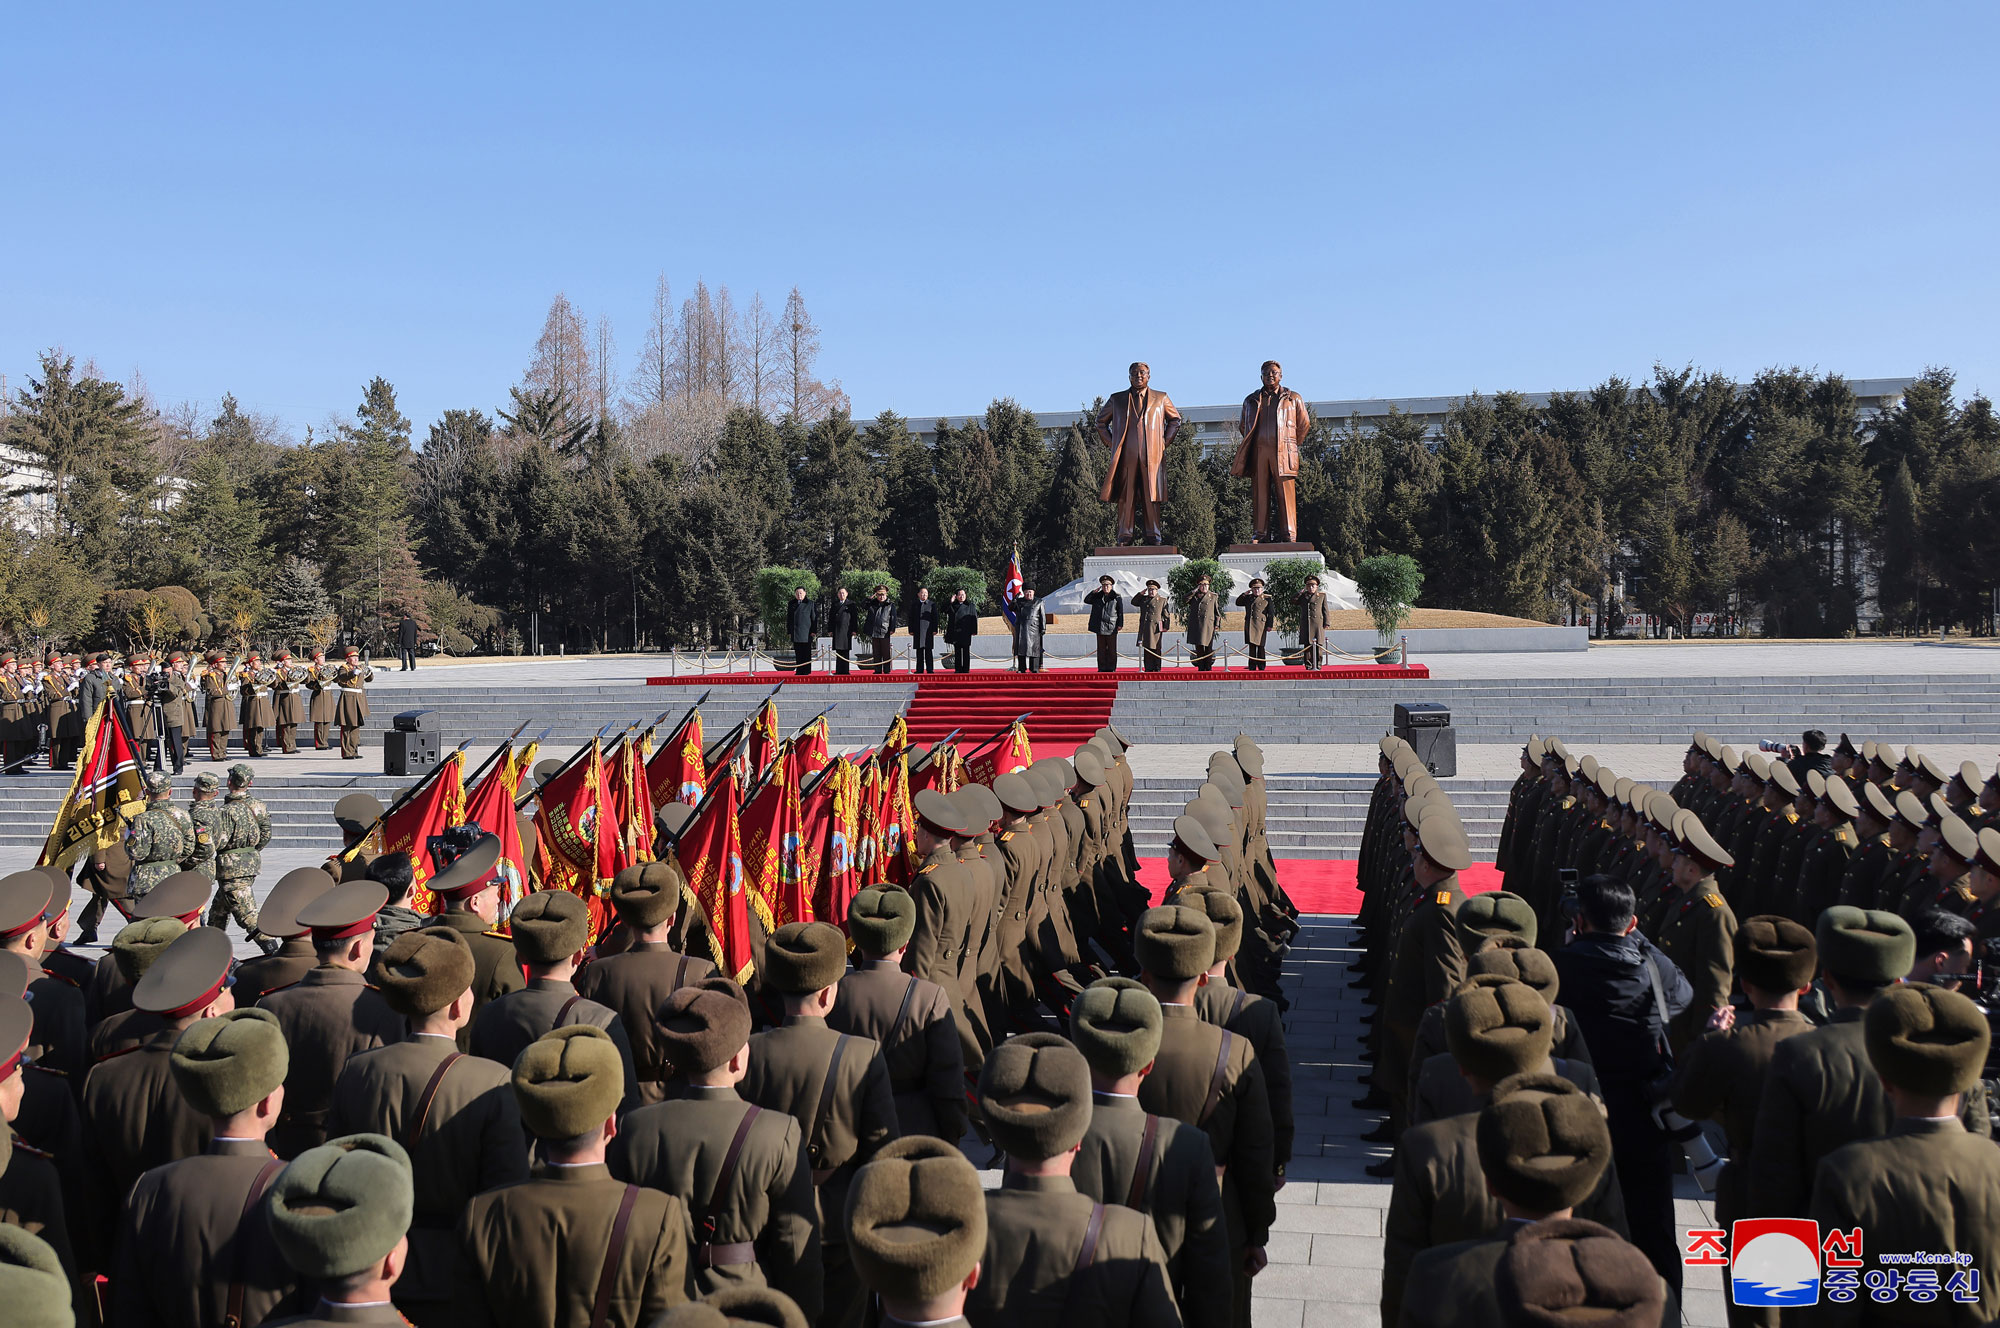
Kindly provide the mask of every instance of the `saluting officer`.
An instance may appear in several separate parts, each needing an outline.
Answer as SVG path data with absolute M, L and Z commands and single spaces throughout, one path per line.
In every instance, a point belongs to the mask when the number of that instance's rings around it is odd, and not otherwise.
M 406 1038 L 351 1056 L 336 1080 L 325 1124 L 330 1136 L 372 1132 L 400 1140 L 411 1160 L 414 1209 L 404 1273 L 393 1296 L 399 1310 L 421 1328 L 453 1323 L 453 1279 L 457 1255 L 454 1228 L 467 1202 L 475 1195 L 528 1178 L 529 1170 L 521 1120 L 507 1067 L 457 1051 L 455 1034 L 470 1018 L 474 960 L 462 936 L 448 927 L 431 927 L 402 933 L 388 944 L 375 970 L 384 1003 L 409 1022 Z
M 743 990 L 729 979 L 713 976 L 669 994 L 658 1013 L 660 1045 L 685 1084 L 682 1096 L 635 1110 L 624 1118 L 608 1159 L 613 1176 L 685 1198 L 693 1225 L 692 1265 L 695 1291 L 705 1297 L 730 1288 L 769 1286 L 793 1299 L 811 1322 L 821 1310 L 821 1247 L 812 1176 L 801 1126 L 792 1116 L 744 1102 L 735 1089 L 749 1067 L 751 1016 Z
M 1244 630 L 1249 669 L 1262 671 L 1266 665 L 1266 640 L 1273 621 L 1273 601 L 1265 592 L 1265 580 L 1260 577 L 1252 577 L 1246 592 L 1236 597 L 1235 604 L 1244 610 Z

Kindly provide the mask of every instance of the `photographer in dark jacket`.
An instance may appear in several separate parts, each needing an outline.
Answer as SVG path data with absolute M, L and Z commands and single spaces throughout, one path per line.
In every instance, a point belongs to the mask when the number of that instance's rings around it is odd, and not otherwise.
M 970 666 L 970 648 L 972 639 L 979 632 L 979 613 L 976 605 L 968 601 L 966 590 L 956 590 L 946 608 L 945 639 L 952 648 L 951 667 L 955 673 L 968 673 Z
M 1613 1145 L 1613 1159 L 1623 1191 L 1633 1240 L 1678 1294 L 1682 1281 L 1682 1262 L 1675 1235 L 1672 1180 L 1680 1153 L 1654 1118 L 1653 1107 L 1667 1096 L 1672 1066 L 1666 1043 L 1666 1024 L 1691 1005 L 1694 990 L 1678 968 L 1636 928 L 1635 899 L 1630 887 L 1607 875 L 1593 874 L 1578 883 L 1575 939 L 1552 956 L 1559 978 L 1558 1002 L 1568 1008 L 1588 1047 L 1603 1090 Z
M 1827 741 L 1824 731 L 1815 729 L 1803 732 L 1801 745 L 1782 751 L 1781 756 L 1799 784 L 1806 785 L 1808 771 L 1817 771 L 1824 777 L 1832 777 L 1832 761 L 1826 751 Z
M 1117 638 L 1124 625 L 1124 606 L 1122 598 L 1115 588 L 1113 578 L 1107 575 L 1099 577 L 1099 588 L 1083 596 L 1083 602 L 1090 607 L 1088 629 L 1096 638 L 1097 669 L 1101 672 L 1115 672 L 1117 668 Z
M 835 593 L 835 600 L 830 604 L 828 614 L 828 629 L 831 637 L 835 663 L 834 669 L 837 675 L 847 675 L 850 671 L 854 632 L 856 624 L 856 606 L 849 601 L 846 587 L 838 587 Z
M 930 598 L 927 587 L 919 586 L 908 626 L 913 646 L 915 671 L 919 673 L 934 673 L 934 653 L 933 644 L 938 622 L 938 607 Z
M 787 623 L 788 635 L 793 647 L 796 674 L 801 676 L 810 674 L 815 632 L 816 608 L 807 597 L 806 589 L 801 585 L 795 589 L 792 601 L 787 608 Z

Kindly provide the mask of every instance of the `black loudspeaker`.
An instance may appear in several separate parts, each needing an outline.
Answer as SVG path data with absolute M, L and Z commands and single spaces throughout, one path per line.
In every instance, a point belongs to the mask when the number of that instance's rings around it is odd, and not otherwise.
M 393 730 L 384 734 L 384 774 L 392 776 L 422 775 L 437 766 L 441 758 L 440 738 L 436 732 L 420 732 L 401 730 Z
M 1430 773 L 1438 779 L 1456 776 L 1456 741 L 1449 708 L 1439 703 L 1397 703 L 1394 708 L 1394 734 L 1409 743 Z

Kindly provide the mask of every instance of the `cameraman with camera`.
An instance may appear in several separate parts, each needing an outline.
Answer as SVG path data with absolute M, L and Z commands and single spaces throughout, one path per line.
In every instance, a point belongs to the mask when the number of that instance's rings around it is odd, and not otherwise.
M 1677 1149 L 1654 1113 L 1665 1100 L 1674 1067 L 1667 1043 L 1667 1025 L 1691 1006 L 1694 990 L 1675 965 L 1638 930 L 1631 887 L 1609 876 L 1594 873 L 1577 884 L 1575 938 L 1552 956 L 1560 980 L 1558 1002 L 1569 1010 L 1590 1051 L 1604 1096 L 1612 1140 L 1614 1162 L 1623 1192 L 1632 1239 L 1678 1294 L 1682 1281 L 1682 1261 L 1675 1235 L 1672 1184 Z

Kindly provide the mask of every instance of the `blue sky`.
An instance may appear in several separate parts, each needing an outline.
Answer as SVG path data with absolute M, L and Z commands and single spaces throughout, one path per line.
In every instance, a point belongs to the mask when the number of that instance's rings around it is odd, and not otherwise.
M 968 412 L 1001 395 L 1058 410 L 1121 386 L 1127 360 L 1149 359 L 1156 383 L 1187 405 L 1238 399 L 1268 356 L 1311 398 L 1580 387 L 1666 361 L 1744 374 L 1781 362 L 1876 377 L 1949 364 L 1967 389 L 2000 390 L 1997 8 L 1987 4 L 1899 9 L 1843 3 L 1648 6 L 939 5 L 13 6 L 0 45 L 0 102 L 10 146 L 0 223 L 0 369 L 16 387 L 41 348 L 58 344 L 120 379 L 140 370 L 161 402 L 213 403 L 226 391 L 297 430 L 351 409 L 370 375 L 390 378 L 419 432 L 444 408 L 504 404 L 555 292 L 612 321 L 629 371 L 657 273 L 683 295 L 699 277 L 775 303 L 796 283 L 823 329 L 822 371 L 845 384 L 858 414 Z

